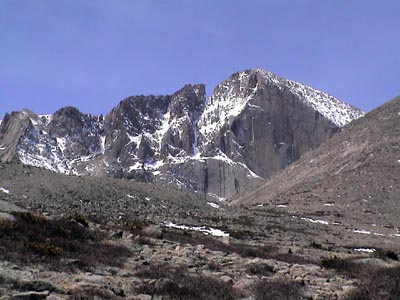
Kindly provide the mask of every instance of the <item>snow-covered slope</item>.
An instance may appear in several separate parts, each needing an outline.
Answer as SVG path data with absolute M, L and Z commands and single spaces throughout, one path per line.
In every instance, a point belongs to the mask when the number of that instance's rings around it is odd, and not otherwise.
M 164 96 L 137 96 L 124 99 L 105 117 L 84 114 L 71 107 L 62 108 L 52 115 L 37 115 L 27 110 L 6 115 L 0 127 L 0 160 L 10 160 L 16 157 L 24 163 L 67 174 L 106 176 L 171 184 L 177 187 L 215 196 L 220 199 L 229 197 L 252 186 L 252 182 L 271 176 L 299 158 L 304 152 L 322 143 L 340 127 L 363 115 L 361 111 L 332 97 L 327 94 L 293 81 L 283 79 L 269 72 L 261 70 L 249 70 L 234 74 L 216 87 L 213 94 L 206 100 L 204 85 L 187 85 L 172 95 Z
M 264 77 L 267 82 L 282 88 L 287 88 L 302 101 L 302 102 L 311 107 L 335 124 L 340 127 L 345 126 L 353 120 L 357 119 L 363 116 L 364 112 L 328 94 L 315 89 L 309 86 L 293 81 L 281 78 L 270 72 L 258 69 L 257 71 Z

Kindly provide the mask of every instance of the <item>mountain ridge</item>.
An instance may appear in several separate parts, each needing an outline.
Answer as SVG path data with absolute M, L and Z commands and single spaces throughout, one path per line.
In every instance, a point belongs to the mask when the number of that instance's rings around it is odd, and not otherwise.
M 66 107 L 60 109 L 51 115 L 38 116 L 27 110 L 6 115 L 0 127 L 0 160 L 5 161 L 18 159 L 25 163 L 68 174 L 106 176 L 169 184 L 206 195 L 214 195 L 218 198 L 228 198 L 241 192 L 263 178 L 268 178 L 298 159 L 302 154 L 326 141 L 342 126 L 350 121 L 363 115 L 361 111 L 327 94 L 293 81 L 286 80 L 266 71 L 255 69 L 235 73 L 216 87 L 212 95 L 207 99 L 204 85 L 186 85 L 172 95 L 158 96 L 134 96 L 123 99 L 106 115 L 96 116 L 79 112 L 76 108 Z

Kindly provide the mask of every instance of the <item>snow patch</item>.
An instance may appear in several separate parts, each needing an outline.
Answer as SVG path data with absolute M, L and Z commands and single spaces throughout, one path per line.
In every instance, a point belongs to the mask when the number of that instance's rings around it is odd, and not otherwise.
M 212 202 L 207 202 L 207 204 L 214 208 L 218 209 L 219 208 L 221 207 L 217 204 Z
M 208 193 L 207 195 L 213 198 L 217 198 L 216 199 L 221 202 L 226 200 L 226 198 L 222 197 L 220 197 L 217 195 L 213 193 Z
M 66 143 L 67 143 L 65 138 L 61 138 L 57 137 L 56 140 L 59 148 L 62 153 L 65 151 L 66 147 Z
M 376 236 L 384 236 L 384 234 L 378 233 L 372 233 Z
M 218 237 L 227 237 L 230 235 L 229 234 L 219 229 L 212 228 L 207 226 L 200 226 L 202 227 L 194 226 L 190 226 L 179 224 L 175 224 L 171 222 L 164 222 L 165 226 L 171 228 L 175 228 L 179 229 L 186 230 L 198 231 L 203 233 L 207 235 L 210 235 Z
M 360 230 L 356 229 L 352 231 L 355 233 L 364 234 L 371 234 L 371 232 L 367 230 Z
M 0 191 L 1 191 L 7 194 L 10 194 L 10 191 L 9 190 L 2 187 L 1 186 Z
M 359 252 L 373 253 L 377 250 L 374 248 L 355 248 L 354 251 Z
M 322 220 L 313 219 L 309 218 L 301 217 L 303 218 L 299 218 L 302 220 L 313 223 L 317 223 L 325 225 L 329 225 L 329 222 Z

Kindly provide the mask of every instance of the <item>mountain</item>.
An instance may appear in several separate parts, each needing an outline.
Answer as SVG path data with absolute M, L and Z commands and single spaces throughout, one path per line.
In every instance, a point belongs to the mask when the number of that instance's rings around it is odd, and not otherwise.
M 325 142 L 342 127 L 363 115 L 361 111 L 327 94 L 293 81 L 283 79 L 269 72 L 257 69 L 235 73 L 216 87 L 212 95 L 207 100 L 204 85 L 187 85 L 172 95 L 160 96 L 135 96 L 124 99 L 105 116 L 96 116 L 81 113 L 74 107 L 64 107 L 50 115 L 37 115 L 28 110 L 6 114 L 0 126 L 0 161 L 19 160 L 23 163 L 66 174 L 104 176 L 164 184 L 219 198 L 229 198 L 252 187 L 264 178 L 269 178 L 300 158 L 303 154 Z
M 300 160 L 293 164 L 258 188 L 245 196 L 235 199 L 232 203 L 249 204 L 254 204 L 278 203 L 286 205 L 295 211 L 301 210 L 315 213 L 324 210 L 328 207 L 336 211 L 340 211 L 340 216 L 332 214 L 326 217 L 325 221 L 334 222 L 353 222 L 358 219 L 364 223 L 367 230 L 372 232 L 373 227 L 380 226 L 391 228 L 396 228 L 400 226 L 398 221 L 400 194 L 400 97 L 397 97 L 350 124 L 326 143 L 304 155 Z

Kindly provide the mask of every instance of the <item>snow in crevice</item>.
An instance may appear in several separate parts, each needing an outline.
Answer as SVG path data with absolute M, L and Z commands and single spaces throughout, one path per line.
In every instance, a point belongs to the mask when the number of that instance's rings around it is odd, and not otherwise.
M 241 73 L 238 78 L 238 84 L 232 84 L 227 80 L 217 86 L 212 96 L 208 98 L 205 109 L 199 120 L 199 131 L 203 136 L 207 136 L 218 131 L 227 123 L 242 112 L 246 106 L 248 101 L 255 97 L 258 86 L 253 89 L 246 89 L 246 83 L 249 75 L 244 73 Z
M 162 139 L 169 129 L 170 128 L 169 121 L 170 123 L 171 113 L 169 108 L 168 110 L 164 115 L 161 121 L 161 127 L 160 125 L 159 130 L 156 131 L 156 135 L 158 147 L 159 152 L 161 149 L 162 143 Z
M 43 120 L 44 120 L 44 125 L 46 126 L 50 125 L 49 124 L 52 120 L 52 115 L 38 115 L 39 118 Z
M 105 153 L 106 147 L 106 136 L 104 135 L 102 136 L 100 136 L 100 153 L 103 154 Z
M 198 124 L 199 118 L 197 118 L 193 124 L 193 130 L 194 138 L 192 146 L 193 152 L 193 156 L 194 156 L 198 155 L 199 151 L 198 146 Z

